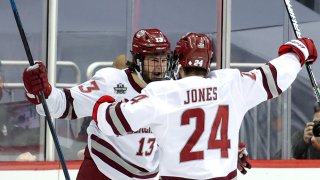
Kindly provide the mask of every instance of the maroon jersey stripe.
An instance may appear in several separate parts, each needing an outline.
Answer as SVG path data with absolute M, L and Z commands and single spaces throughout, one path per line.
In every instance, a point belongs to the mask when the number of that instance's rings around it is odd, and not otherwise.
M 93 148 L 91 148 L 91 152 L 101 159 L 104 162 L 113 168 L 129 177 L 134 178 L 138 178 L 145 179 L 152 178 L 156 176 L 157 176 L 158 172 L 156 172 L 156 173 L 144 176 L 140 176 L 133 174 L 120 165 L 100 152 L 96 150 Z
M 106 119 L 113 131 L 116 135 L 122 135 L 120 133 L 113 122 L 111 117 L 110 114 L 110 107 L 114 104 L 110 104 L 106 110 Z
M 268 97 L 266 98 L 271 99 L 273 97 L 268 84 L 266 76 L 264 73 L 264 72 L 260 66 L 258 69 L 258 71 L 259 69 L 262 75 L 262 79 L 264 88 L 266 90 L 267 94 Z
M 126 71 L 125 72 L 132 87 L 139 93 L 141 93 L 142 88 L 136 83 L 132 76 L 132 71 L 128 68 L 124 70 Z
M 275 67 L 270 63 L 267 63 L 267 64 L 269 67 L 271 71 L 273 78 L 274 79 L 277 90 L 277 91 L 280 95 L 282 92 L 283 91 L 279 88 L 277 80 L 277 71 Z
M 116 149 L 110 144 L 106 141 L 105 141 L 97 136 L 93 134 L 91 135 L 91 139 L 95 140 L 97 142 L 114 153 L 115 154 L 120 158 L 122 159 L 132 166 L 138 169 L 142 172 L 149 172 L 149 171 L 143 168 L 132 163 L 128 161 L 122 157 L 121 157 L 120 153 L 118 153 Z
M 91 139 L 96 141 L 97 142 L 111 151 L 115 154 L 120 157 L 120 155 L 112 145 L 102 139 L 97 136 L 93 134 L 90 136 Z
M 121 102 L 119 103 L 117 103 L 115 107 L 115 109 L 117 116 L 121 122 L 121 123 L 126 131 L 126 132 L 130 133 L 134 132 L 133 131 L 130 126 L 123 114 L 121 108 L 120 109 Z
M 155 177 L 158 173 L 158 171 L 154 173 L 146 175 L 137 175 L 132 173 L 127 169 L 120 164 L 110 158 L 105 154 L 102 153 L 93 147 L 91 147 L 91 152 L 97 156 L 103 161 L 110 166 L 124 174 L 129 177 L 133 177 L 140 178 L 144 179 L 149 178 Z M 117 151 L 116 151 L 112 145 L 100 138 L 94 135 L 91 135 L 91 139 L 95 140 L 98 143 L 111 151 L 128 164 L 140 170 L 141 172 L 140 171 L 141 174 L 145 173 L 149 173 L 150 172 L 143 168 L 129 162 L 125 159 L 121 157 Z
M 73 107 L 73 102 L 74 100 L 69 89 L 64 88 L 63 90 L 65 94 L 66 98 L 66 108 L 62 116 L 60 117 L 58 117 L 62 119 L 67 117 L 70 111 L 69 109 L 72 107 L 72 112 L 71 119 L 77 119 L 77 115 L 76 114 Z

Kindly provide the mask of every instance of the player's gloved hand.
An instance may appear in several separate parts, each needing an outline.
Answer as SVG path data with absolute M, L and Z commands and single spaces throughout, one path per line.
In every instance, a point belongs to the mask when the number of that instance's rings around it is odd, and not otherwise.
M 280 46 L 278 54 L 280 56 L 284 54 L 289 52 L 293 52 L 297 54 L 300 60 L 301 67 L 304 63 L 311 63 L 311 64 L 315 62 L 317 58 L 317 50 L 315 45 L 312 39 L 308 38 L 297 38 L 299 39 L 292 40 Z
M 46 67 L 42 62 L 39 61 L 35 63 L 35 65 L 29 67 L 24 70 L 23 75 L 23 80 L 26 93 L 26 96 L 29 101 L 34 104 L 40 104 L 41 102 L 39 96 L 39 92 L 43 91 L 46 99 L 50 94 L 52 90 L 52 88 L 48 81 L 48 79 Z
M 115 102 L 115 99 L 113 97 L 106 95 L 104 96 L 103 96 L 97 100 L 93 108 L 93 111 L 92 116 L 93 120 L 97 122 L 97 117 L 98 109 L 101 104 L 106 102 L 111 103 Z
M 242 143 L 239 143 L 238 155 L 238 159 L 237 168 L 242 174 L 246 174 L 247 172 L 246 168 L 249 169 L 251 169 L 251 164 L 249 162 L 249 156 L 247 150 L 246 152 L 245 144 L 241 142 Z

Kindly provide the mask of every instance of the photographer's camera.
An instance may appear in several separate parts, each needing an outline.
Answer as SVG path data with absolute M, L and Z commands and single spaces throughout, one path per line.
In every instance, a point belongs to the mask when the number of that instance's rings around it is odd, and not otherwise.
M 320 137 L 320 121 L 314 121 L 313 130 L 313 135 L 316 137 Z

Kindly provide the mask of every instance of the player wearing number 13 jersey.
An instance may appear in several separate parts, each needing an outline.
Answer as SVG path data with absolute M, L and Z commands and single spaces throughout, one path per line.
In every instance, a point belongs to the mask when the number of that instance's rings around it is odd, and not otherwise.
M 100 70 L 89 80 L 75 87 L 68 89 L 60 90 L 56 88 L 52 88 L 48 82 L 47 75 L 44 64 L 40 63 L 25 70 L 23 77 L 28 99 L 35 104 L 39 104 L 37 97 L 35 95 L 39 94 L 39 89 L 44 91 L 51 115 L 56 118 L 68 118 L 75 119 L 92 115 L 92 109 L 97 100 L 104 95 L 108 95 L 108 97 L 103 99 L 110 102 L 130 99 L 138 95 L 147 83 L 164 78 L 167 67 L 167 57 L 170 52 L 170 44 L 166 36 L 159 29 L 142 29 L 134 34 L 132 48 L 133 61 L 128 64 L 129 68 L 122 70 L 111 68 L 105 68 Z M 92 121 L 87 129 L 88 135 L 88 145 L 85 151 L 85 158 L 80 168 L 77 178 L 79 180 L 87 180 L 92 179 L 96 180 L 115 179 L 156 179 L 158 174 L 159 158 L 158 148 L 155 137 L 149 128 L 142 127 L 138 129 L 133 133 L 127 136 L 111 137 L 106 136 L 103 132 L 97 125 L 95 121 Z M 45 115 L 41 105 L 37 105 L 37 109 L 40 114 Z
M 279 56 L 261 67 L 248 72 L 241 72 L 236 69 L 225 69 L 209 72 L 210 62 L 212 55 L 212 47 L 210 39 L 205 34 L 189 33 L 178 41 L 174 56 L 178 63 L 178 70 L 181 79 L 175 81 L 171 80 L 149 83 L 141 94 L 127 102 L 103 103 L 97 102 L 93 111 L 93 117 L 97 123 L 99 128 L 108 135 L 120 135 L 131 133 L 144 126 L 150 126 L 152 131 L 156 136 L 160 149 L 160 175 L 163 180 L 170 179 L 222 179 L 227 180 L 236 178 L 239 130 L 245 113 L 251 108 L 266 100 L 276 97 L 288 88 L 294 80 L 305 62 L 313 63 L 317 57 L 317 52 L 312 40 L 307 38 L 296 39 L 281 46 L 279 50 Z

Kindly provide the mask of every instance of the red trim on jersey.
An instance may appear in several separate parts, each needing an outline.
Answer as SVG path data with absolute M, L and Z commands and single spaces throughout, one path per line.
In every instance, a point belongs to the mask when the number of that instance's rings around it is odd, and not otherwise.
M 117 103 L 115 107 L 116 114 L 118 118 L 121 122 L 122 125 L 126 131 L 126 132 L 130 133 L 134 132 L 133 131 L 130 126 L 123 114 L 121 109 L 120 107 L 121 103 Z
M 119 164 L 115 161 L 114 161 L 104 154 L 100 152 L 92 147 L 91 148 L 91 152 L 98 157 L 104 162 L 118 171 L 124 174 L 129 177 L 134 177 L 144 179 L 155 177 L 158 173 L 158 171 L 152 174 L 148 175 L 143 175 L 139 176 L 132 173 L 124 167 Z M 148 173 L 149 171 L 132 163 L 120 156 L 120 155 L 115 149 L 112 145 L 100 138 L 92 134 L 90 138 L 94 140 L 98 143 L 111 151 L 115 154 L 120 158 L 122 159 L 128 164 L 140 170 L 142 174 L 143 172 Z
M 282 92 L 282 91 L 279 87 L 277 81 L 277 71 L 275 67 L 270 63 L 267 63 L 267 65 L 268 65 L 270 69 L 275 83 L 277 90 L 278 94 L 281 94 Z
M 92 117 L 95 122 L 96 120 L 96 123 L 98 123 L 97 118 L 97 113 L 98 109 L 101 104 L 106 102 L 111 103 L 112 103 L 116 100 L 112 97 L 107 95 L 100 97 L 96 102 L 93 108 L 93 110 Z
M 258 71 L 259 69 L 262 75 L 262 79 L 264 88 L 266 90 L 267 94 L 268 98 L 267 96 L 267 99 L 271 99 L 272 98 L 272 94 L 269 87 L 266 76 L 262 68 L 260 68 L 262 67 L 258 68 Z
M 230 180 L 236 177 L 237 175 L 237 170 L 235 170 L 231 172 L 226 176 L 224 177 L 219 177 L 207 179 L 208 180 Z M 178 177 L 168 176 L 161 176 L 161 180 L 190 180 L 192 179 Z
M 69 113 L 70 105 L 72 108 L 72 114 L 71 119 L 77 119 L 77 116 L 74 110 L 73 106 L 73 102 L 74 100 L 72 96 L 71 95 L 70 89 L 68 89 L 64 88 L 63 90 L 65 94 L 66 98 L 66 108 L 62 116 L 58 118 L 62 119 L 67 117 Z
M 139 93 L 141 93 L 142 88 L 137 84 L 132 76 L 132 71 L 128 68 L 124 70 L 126 71 L 125 72 L 132 87 Z
M 112 104 L 113 105 L 109 105 L 106 110 L 106 114 L 105 117 L 106 115 L 106 120 L 112 129 L 114 133 L 114 134 L 118 135 L 122 135 L 120 133 L 113 122 L 110 114 L 110 107 L 114 105 Z

